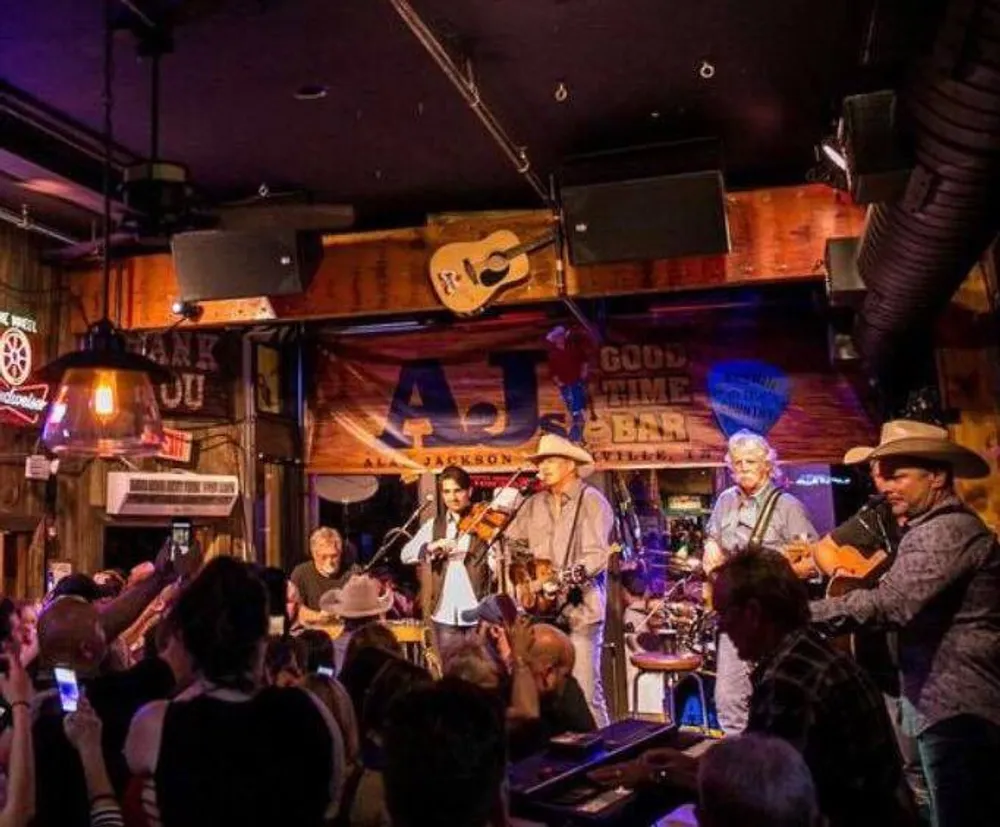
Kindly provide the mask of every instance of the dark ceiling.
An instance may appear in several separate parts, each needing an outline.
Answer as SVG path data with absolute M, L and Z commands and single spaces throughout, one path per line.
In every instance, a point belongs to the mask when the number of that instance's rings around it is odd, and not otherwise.
M 694 137 L 716 136 L 722 143 L 727 184 L 732 188 L 802 181 L 815 161 L 812 146 L 831 129 L 843 95 L 892 82 L 913 44 L 912 22 L 925 5 L 930 16 L 937 2 L 774 0 L 412 0 L 415 8 L 454 51 L 471 57 L 481 91 L 511 136 L 524 146 L 542 178 L 574 153 Z M 199 189 L 214 202 L 252 197 L 263 182 L 272 190 L 304 189 L 329 202 L 355 204 L 376 223 L 442 210 L 535 205 L 539 203 L 386 0 L 156 0 L 187 17 L 175 30 L 176 50 L 162 62 L 162 156 L 188 165 Z M 2 102 L 45 106 L 45 119 L 88 144 L 74 124 L 97 133 L 101 127 L 101 0 L 15 0 L 0 25 L 0 147 L 67 180 L 34 173 L 35 188 L 98 183 L 93 154 L 49 146 L 20 132 L 21 121 Z M 147 65 L 137 60 L 135 38 L 124 32 L 117 37 L 114 88 L 116 141 L 139 157 L 148 153 L 149 103 Z M 80 233 L 92 224 L 93 216 L 30 194 L 35 218 Z M 0 202 L 19 213 L 22 201 L 8 179 L 29 177 L 0 150 L 0 172 L 9 182 L 0 188 Z M 293 93 L 307 83 L 329 87 L 325 99 L 297 101 Z M 700 76 L 703 60 L 715 67 L 713 78 Z M 560 83 L 569 93 L 561 103 L 555 96 Z

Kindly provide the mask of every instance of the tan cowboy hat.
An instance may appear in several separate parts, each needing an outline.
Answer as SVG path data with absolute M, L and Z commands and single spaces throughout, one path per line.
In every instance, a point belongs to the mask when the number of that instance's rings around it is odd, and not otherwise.
M 381 584 L 378 580 L 367 575 L 356 574 L 351 576 L 342 588 L 330 590 L 322 595 L 319 602 L 321 611 L 347 619 L 370 617 L 384 614 L 393 606 L 393 592 L 389 590 L 380 595 Z
M 850 449 L 844 456 L 844 464 L 857 464 L 895 456 L 921 457 L 950 465 L 955 476 L 962 478 L 980 478 L 990 475 L 990 465 L 978 454 L 952 441 L 946 428 L 912 420 L 899 419 L 887 422 L 881 428 L 879 446 L 861 446 Z
M 527 457 L 529 461 L 536 463 L 545 457 L 562 457 L 572 460 L 578 464 L 577 472 L 581 478 L 588 476 L 594 472 L 596 466 L 593 456 L 584 449 L 564 437 L 554 434 L 544 434 L 540 439 L 535 453 Z

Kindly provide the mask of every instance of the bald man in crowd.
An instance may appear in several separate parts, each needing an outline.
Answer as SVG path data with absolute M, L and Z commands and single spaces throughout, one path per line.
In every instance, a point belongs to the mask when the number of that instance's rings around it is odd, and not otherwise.
M 109 643 L 98 608 L 80 597 L 64 595 L 45 607 L 38 619 L 39 667 L 35 680 L 37 713 L 33 729 L 36 763 L 37 805 L 36 827 L 88 827 L 90 811 L 86 785 L 77 752 L 64 735 L 62 711 L 53 671 L 56 666 L 73 670 L 80 686 L 102 721 L 104 756 L 112 782 L 119 796 L 123 793 L 128 776 L 122 753 L 129 722 L 139 708 L 150 701 L 167 697 L 174 687 L 174 676 L 169 666 L 158 658 L 145 659 L 129 670 L 118 672 L 108 670 Z
M 527 721 L 511 733 L 511 756 L 514 760 L 544 749 L 550 737 L 567 732 L 589 732 L 596 729 L 596 722 L 579 684 L 573 676 L 575 649 L 568 635 L 552 625 L 538 624 L 531 628 L 531 641 L 524 659 L 533 676 L 539 699 L 539 718 L 534 721 Z

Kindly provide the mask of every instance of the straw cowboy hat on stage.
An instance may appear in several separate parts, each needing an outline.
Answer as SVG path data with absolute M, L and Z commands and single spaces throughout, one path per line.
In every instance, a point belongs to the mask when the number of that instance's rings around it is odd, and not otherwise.
M 526 458 L 535 464 L 548 457 L 561 457 L 569 459 L 577 463 L 577 473 L 582 478 L 587 477 L 594 472 L 596 466 L 593 456 L 584 449 L 564 437 L 554 434 L 544 434 L 541 438 L 535 453 Z
M 393 606 L 393 592 L 387 589 L 384 594 L 380 594 L 381 584 L 377 579 L 366 575 L 355 574 L 351 576 L 342 588 L 329 591 L 323 594 L 320 599 L 320 610 L 347 619 L 371 617 L 385 614 Z
M 990 467 L 986 460 L 973 451 L 953 442 L 945 428 L 912 420 L 894 420 L 885 423 L 882 427 L 878 446 L 861 446 L 850 449 L 844 456 L 844 464 L 856 464 L 894 457 L 906 457 L 919 458 L 949 465 L 955 477 L 969 479 L 987 477 L 990 473 Z

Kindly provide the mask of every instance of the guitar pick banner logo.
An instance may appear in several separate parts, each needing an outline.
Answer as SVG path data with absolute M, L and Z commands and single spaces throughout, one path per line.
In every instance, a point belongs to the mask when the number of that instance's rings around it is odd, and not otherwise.
M 743 428 L 765 436 L 774 427 L 786 409 L 790 400 L 791 382 L 787 375 L 775 366 L 757 360 L 734 360 L 714 364 L 710 367 L 707 377 L 707 387 L 710 406 L 720 428 L 727 438 Z
M 49 385 L 42 383 L 28 384 L 33 367 L 33 354 L 30 336 L 37 333 L 37 325 L 34 319 L 4 311 L 0 311 L 0 361 L 0 420 L 15 425 L 36 425 L 48 402 Z

